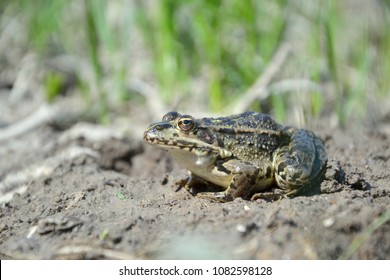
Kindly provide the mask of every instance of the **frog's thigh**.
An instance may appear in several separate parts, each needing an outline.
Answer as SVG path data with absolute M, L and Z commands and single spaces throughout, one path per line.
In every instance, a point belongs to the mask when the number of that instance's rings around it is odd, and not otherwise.
M 314 167 L 317 154 L 315 143 L 315 137 L 311 132 L 301 129 L 299 129 L 293 132 L 289 146 L 282 147 L 277 151 L 274 159 L 275 173 L 275 179 L 283 194 L 288 195 L 293 195 L 303 188 L 308 185 L 309 181 L 320 171 L 312 167 Z

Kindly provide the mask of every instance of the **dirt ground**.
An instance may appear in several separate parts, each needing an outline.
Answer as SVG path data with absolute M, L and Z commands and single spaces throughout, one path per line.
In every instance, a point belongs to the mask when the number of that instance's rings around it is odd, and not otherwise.
M 18 136 L 0 140 L 0 258 L 5 259 L 338 259 L 390 259 L 390 223 L 389 219 L 390 199 L 390 117 L 384 117 L 374 127 L 351 131 L 347 129 L 328 129 L 326 121 L 313 128 L 325 143 L 329 158 L 326 180 L 321 184 L 321 194 L 269 202 L 259 200 L 254 202 L 241 199 L 226 203 L 214 203 L 194 197 L 183 188 L 179 188 L 175 183 L 186 176 L 186 171 L 171 160 L 166 152 L 142 144 L 142 130 L 129 134 L 119 130 L 115 125 L 108 127 L 85 123 L 75 123 L 65 128 L 48 122 Z M 147 128 L 148 122 L 140 122 L 139 127 Z M 0 135 L 7 126 L 1 126 Z M 8 123 L 3 115 L 2 123 Z

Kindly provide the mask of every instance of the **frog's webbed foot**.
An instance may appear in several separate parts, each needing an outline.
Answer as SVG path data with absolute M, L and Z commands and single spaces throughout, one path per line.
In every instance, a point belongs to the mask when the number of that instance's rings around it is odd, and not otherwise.
M 283 190 L 275 188 L 273 191 L 257 193 L 253 194 L 252 198 L 251 196 L 251 201 L 254 201 L 260 199 L 268 201 L 275 201 L 280 200 L 287 197 L 286 193 Z
M 291 140 L 289 145 L 281 148 L 276 152 L 274 160 L 275 172 L 275 179 L 279 188 L 281 195 L 291 197 L 306 190 L 320 181 L 325 169 L 327 157 L 324 147 L 320 139 L 311 132 L 303 129 L 288 128 L 285 132 L 291 134 Z
M 234 197 L 225 191 L 220 191 L 222 192 L 201 192 L 196 194 L 196 196 L 201 198 L 210 200 L 216 202 L 225 202 L 232 201 Z

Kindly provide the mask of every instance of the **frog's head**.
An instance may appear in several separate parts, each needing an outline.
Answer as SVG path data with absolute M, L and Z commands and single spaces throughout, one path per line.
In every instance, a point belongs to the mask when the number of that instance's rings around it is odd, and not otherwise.
M 162 121 L 150 125 L 144 133 L 144 141 L 151 145 L 155 145 L 170 151 L 173 156 L 180 162 L 187 161 L 195 162 L 198 165 L 208 163 L 215 160 L 217 157 L 224 158 L 232 156 L 230 152 L 218 146 L 213 136 L 208 130 L 201 126 L 200 128 L 199 121 L 189 115 L 182 115 L 177 112 L 169 112 L 163 116 Z

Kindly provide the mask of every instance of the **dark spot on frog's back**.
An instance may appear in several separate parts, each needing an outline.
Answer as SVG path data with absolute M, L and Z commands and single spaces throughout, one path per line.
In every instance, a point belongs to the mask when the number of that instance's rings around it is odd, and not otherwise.
M 283 173 L 286 167 L 287 167 L 285 162 L 283 162 L 279 164 L 277 172 L 279 173 Z
M 234 135 L 236 134 L 236 130 L 234 128 L 222 127 L 220 128 L 216 128 L 217 131 L 221 133 Z
M 269 165 L 266 170 L 266 176 L 264 177 L 268 178 L 271 178 L 272 176 L 272 169 Z

